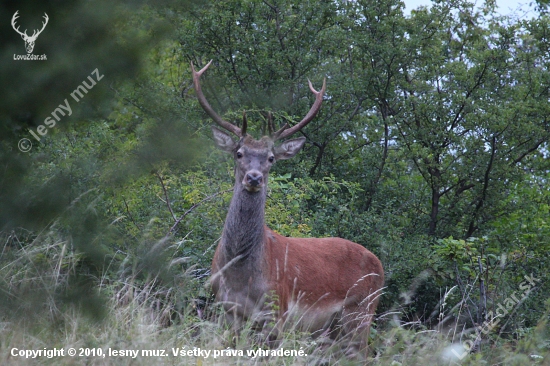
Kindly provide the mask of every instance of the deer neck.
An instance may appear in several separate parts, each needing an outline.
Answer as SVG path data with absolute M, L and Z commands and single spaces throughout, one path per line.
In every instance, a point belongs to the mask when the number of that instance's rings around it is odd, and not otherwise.
M 252 263 L 260 259 L 263 248 L 263 244 L 265 236 L 264 215 L 265 217 L 265 205 L 267 193 L 267 185 L 264 185 L 260 192 L 251 193 L 244 189 L 243 185 L 237 180 L 224 227 L 222 238 L 225 260 L 230 261 L 236 258 L 236 264 Z

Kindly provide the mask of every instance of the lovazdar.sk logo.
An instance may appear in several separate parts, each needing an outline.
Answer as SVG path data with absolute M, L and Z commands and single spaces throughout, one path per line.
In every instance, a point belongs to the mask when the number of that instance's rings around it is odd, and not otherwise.
M 30 37 L 27 33 L 27 29 L 23 32 L 19 31 L 20 26 L 16 25 L 16 21 L 19 17 L 18 13 L 18 9 L 13 16 L 11 22 L 13 29 L 21 36 L 25 43 L 26 55 L 18 55 L 14 54 L 14 60 L 47 60 L 46 55 L 35 55 L 32 53 L 35 45 L 36 40 L 45 28 L 48 23 L 49 19 L 48 15 L 44 12 L 42 27 L 40 30 L 36 29 L 34 30 L 32 35 Z

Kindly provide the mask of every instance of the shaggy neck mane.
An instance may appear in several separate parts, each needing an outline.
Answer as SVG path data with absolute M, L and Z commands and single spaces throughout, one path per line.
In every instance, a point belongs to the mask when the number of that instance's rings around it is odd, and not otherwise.
M 262 249 L 261 244 L 264 238 L 264 221 L 266 197 L 267 193 L 265 185 L 260 192 L 252 193 L 245 190 L 241 182 L 237 179 L 234 190 L 233 197 L 231 201 L 222 236 L 222 240 L 224 248 L 225 260 L 230 261 L 236 257 L 241 256 L 237 263 L 241 263 L 260 258 Z

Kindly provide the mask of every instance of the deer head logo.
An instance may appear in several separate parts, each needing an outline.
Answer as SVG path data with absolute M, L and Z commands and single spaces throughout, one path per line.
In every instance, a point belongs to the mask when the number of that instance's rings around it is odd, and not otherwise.
M 20 34 L 25 43 L 25 47 L 28 54 L 32 53 L 37 38 L 44 29 L 47 24 L 49 19 L 46 12 L 44 16 L 45 22 L 42 23 L 43 25 L 41 30 L 34 30 L 32 36 L 27 36 L 27 29 L 23 32 L 19 31 L 19 26 L 16 27 L 16 20 L 19 16 L 17 10 L 12 19 L 11 23 L 13 28 L 16 32 Z

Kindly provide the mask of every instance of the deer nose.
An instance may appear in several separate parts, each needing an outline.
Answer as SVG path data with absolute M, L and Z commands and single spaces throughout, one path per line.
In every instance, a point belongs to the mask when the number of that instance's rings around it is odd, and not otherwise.
M 247 184 L 253 187 L 257 187 L 261 185 L 263 181 L 263 175 L 259 172 L 251 172 L 246 174 L 246 180 Z

